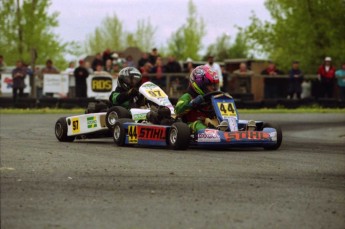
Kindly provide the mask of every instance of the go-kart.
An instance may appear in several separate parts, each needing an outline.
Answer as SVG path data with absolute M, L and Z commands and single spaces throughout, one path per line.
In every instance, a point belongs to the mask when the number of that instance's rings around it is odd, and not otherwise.
M 167 146 L 173 149 L 180 150 L 186 149 L 190 146 L 205 147 L 219 147 L 223 148 L 236 147 L 262 147 L 268 150 L 276 150 L 280 147 L 282 140 L 282 131 L 279 126 L 261 121 L 245 120 L 239 120 L 239 116 L 235 104 L 234 99 L 227 93 L 216 91 L 207 94 L 203 96 L 205 101 L 198 109 L 209 116 L 204 121 L 209 127 L 205 129 L 192 133 L 190 129 L 186 123 L 176 120 L 172 125 L 161 125 L 153 124 L 149 122 L 137 123 L 130 119 L 118 119 L 114 126 L 113 138 L 115 143 L 119 146 L 132 145 Z M 203 110 L 204 107 L 209 107 L 209 110 Z
M 55 134 L 58 140 L 62 142 L 71 142 L 78 138 L 86 139 L 87 138 L 110 137 L 112 136 L 112 131 L 117 120 L 121 118 L 129 119 L 139 123 L 147 119 L 152 120 L 165 120 L 166 123 L 171 123 L 171 115 L 174 115 L 174 108 L 167 96 L 161 88 L 152 82 L 146 82 L 139 87 L 139 92 L 145 99 L 145 105 L 139 108 L 132 108 L 128 111 L 125 107 L 117 106 L 110 107 L 106 103 L 102 102 L 93 103 L 89 104 L 85 114 L 59 118 L 55 125 Z M 168 113 L 168 115 L 164 115 L 164 113 Z M 150 111 L 150 115 L 146 115 L 149 113 Z

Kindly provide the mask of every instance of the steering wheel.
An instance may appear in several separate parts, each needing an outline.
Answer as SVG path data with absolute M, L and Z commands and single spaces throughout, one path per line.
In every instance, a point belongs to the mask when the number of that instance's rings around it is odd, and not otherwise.
M 214 91 L 212 92 L 206 93 L 204 96 L 203 94 L 204 102 L 200 104 L 200 105 L 196 108 L 200 111 L 207 114 L 212 116 L 211 114 L 215 113 L 214 112 L 213 108 L 208 109 L 208 110 L 202 108 L 205 107 L 211 104 L 211 96 L 215 95 L 224 94 L 225 94 L 224 92 L 220 91 Z

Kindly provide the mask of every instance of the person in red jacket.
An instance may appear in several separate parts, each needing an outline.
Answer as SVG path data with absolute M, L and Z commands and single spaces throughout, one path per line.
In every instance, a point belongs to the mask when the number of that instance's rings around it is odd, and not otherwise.
M 321 83 L 321 97 L 333 98 L 333 93 L 335 74 L 336 70 L 334 67 L 331 62 L 332 61 L 331 57 L 326 57 L 324 60 L 324 64 L 319 67 L 318 72 L 318 78 Z

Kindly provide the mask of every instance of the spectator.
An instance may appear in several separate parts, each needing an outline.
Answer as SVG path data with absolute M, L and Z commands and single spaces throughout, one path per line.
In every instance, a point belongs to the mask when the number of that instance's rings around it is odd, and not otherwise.
M 24 66 L 23 62 L 19 60 L 16 63 L 16 68 L 12 70 L 13 86 L 12 85 L 13 91 L 13 99 L 14 105 L 16 105 L 17 99 L 17 95 L 21 98 L 22 96 L 23 98 L 24 94 L 25 83 L 24 81 L 27 73 L 27 69 Z M 16 93 L 18 93 L 19 90 L 19 94 Z
M 235 70 L 233 73 L 236 78 L 233 80 L 237 80 L 239 88 L 242 93 L 249 93 L 251 90 L 251 80 L 252 79 L 248 78 L 254 75 L 254 72 L 247 68 L 247 67 L 246 63 L 242 62 L 239 66 L 239 69 Z
M 96 69 L 93 74 L 95 75 L 102 76 L 110 76 L 110 73 L 106 71 L 104 71 L 104 69 L 102 65 L 101 64 L 97 64 Z
M 277 69 L 275 64 L 273 62 L 269 62 L 269 63 L 268 67 L 261 72 L 261 75 L 265 75 L 266 77 L 264 80 L 264 90 L 265 98 L 274 99 L 279 97 L 279 87 L 277 86 L 277 82 L 275 78 L 278 75 L 284 74 L 283 73 L 281 70 Z
M 38 75 L 38 78 L 36 86 L 36 92 L 37 98 L 40 98 L 42 95 L 43 90 L 43 86 L 44 74 L 59 74 L 59 72 L 53 65 L 53 61 L 50 59 L 49 58 L 46 62 L 46 66 L 45 67 L 41 69 L 41 74 Z
M 0 55 L 0 77 L 2 72 L 3 73 L 4 72 L 6 68 L 6 64 L 5 64 L 3 55 Z
M 210 55 L 209 54 L 208 59 L 206 66 L 210 66 L 214 71 L 216 71 L 217 74 L 219 78 L 219 87 L 218 91 L 219 89 L 220 91 L 223 86 L 223 77 L 221 68 L 219 64 L 214 62 L 214 56 Z
M 135 62 L 134 64 L 133 57 L 130 55 L 129 54 L 126 58 L 126 62 L 125 60 L 126 67 L 135 67 Z
M 118 54 L 114 52 L 112 55 L 111 54 L 113 64 L 120 64 L 121 62 L 120 58 L 119 60 L 119 55 Z
M 111 59 L 107 59 L 105 63 L 104 70 L 105 71 L 111 74 L 111 73 L 113 69 L 113 65 L 112 67 L 113 64 Z
M 159 57 L 158 57 L 154 66 L 152 67 L 151 72 L 151 73 L 155 73 L 155 75 L 152 79 L 152 82 L 156 84 L 161 87 L 165 87 L 166 85 L 166 81 L 165 83 L 166 78 L 163 74 L 165 73 L 165 67 L 162 62 L 162 59 Z
M 324 59 L 324 63 L 319 67 L 318 72 L 318 78 L 321 83 L 321 97 L 325 97 L 332 98 L 333 96 L 333 89 L 334 85 L 335 71 L 336 71 L 331 62 L 332 61 L 331 57 L 327 57 Z
M 142 83 L 144 83 L 148 81 L 150 81 L 150 79 L 148 75 L 151 72 L 152 66 L 150 62 L 146 62 L 143 67 L 140 68 L 140 72 L 142 73 Z
M 295 94 L 298 99 L 301 99 L 302 88 L 303 76 L 302 72 L 299 67 L 299 63 L 298 61 L 294 61 L 292 64 L 292 67 L 289 72 L 289 87 L 288 92 L 290 100 L 291 99 L 293 99 Z
M 113 79 L 117 79 L 118 77 L 118 75 L 120 71 L 120 65 L 117 63 L 113 65 L 113 70 L 112 68 L 111 74 Z
M 74 73 L 76 86 L 76 97 L 81 98 L 86 98 L 87 96 L 87 84 L 86 80 L 89 75 L 89 72 L 85 66 L 85 62 L 82 60 L 79 61 L 79 66 L 75 69 Z
M 148 58 L 150 63 L 153 65 L 155 65 L 156 61 L 159 56 L 157 48 L 153 48 Z
M 149 58 L 147 53 L 142 53 L 142 57 L 139 59 L 138 64 L 139 69 L 143 67 L 144 67 L 144 66 L 148 61 L 149 63 Z
M 85 61 L 84 63 L 84 67 L 86 68 L 89 73 L 89 74 L 93 74 L 94 71 L 93 70 L 91 66 L 91 63 L 89 61 Z
M 189 78 L 189 74 L 192 73 L 193 69 L 194 71 L 193 60 L 191 58 L 187 58 L 186 63 L 187 61 L 187 66 L 185 70 L 186 74 L 187 72 L 188 74 L 187 78 Z
M 341 67 L 341 69 L 337 70 L 335 74 L 337 79 L 337 83 L 339 88 L 340 98 L 341 101 L 345 101 L 345 63 L 344 61 Z
M 104 64 L 106 64 L 107 60 L 112 59 L 111 55 L 111 51 L 110 48 L 108 48 L 103 52 L 102 59 Z
M 75 64 L 73 60 L 72 62 L 70 62 L 68 67 L 65 71 L 66 75 L 67 74 L 69 78 L 69 96 L 70 98 L 74 98 L 75 96 L 75 78 L 74 76 Z
M 94 60 L 93 61 L 91 66 L 94 72 L 95 70 L 96 72 L 96 66 L 100 64 L 101 65 L 103 66 L 104 65 L 101 53 L 97 53 Z
M 174 56 L 169 56 L 168 59 L 168 61 L 166 65 L 165 66 L 165 71 L 168 73 L 181 73 L 182 71 L 181 65 L 177 62 Z

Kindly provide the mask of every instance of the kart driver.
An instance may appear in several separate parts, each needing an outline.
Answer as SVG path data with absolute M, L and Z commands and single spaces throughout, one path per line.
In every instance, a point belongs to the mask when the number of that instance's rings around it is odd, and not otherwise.
M 115 90 L 110 95 L 109 99 L 113 106 L 121 106 L 128 109 L 132 108 L 139 107 L 144 104 L 144 98 L 139 92 L 139 88 L 142 82 L 142 75 L 139 70 L 133 67 L 124 67 L 119 73 L 118 80 L 118 84 Z
M 216 71 L 215 71 L 210 67 L 206 65 L 202 65 L 195 68 L 191 73 L 189 78 L 190 81 L 187 93 L 183 94 L 179 99 L 175 107 L 175 112 L 177 116 L 182 118 L 182 121 L 187 122 L 193 133 L 194 132 L 207 128 L 207 126 L 211 126 L 205 121 L 209 118 L 207 114 L 199 110 L 200 106 L 204 101 L 204 95 L 210 92 L 216 91 L 219 87 L 219 79 Z

